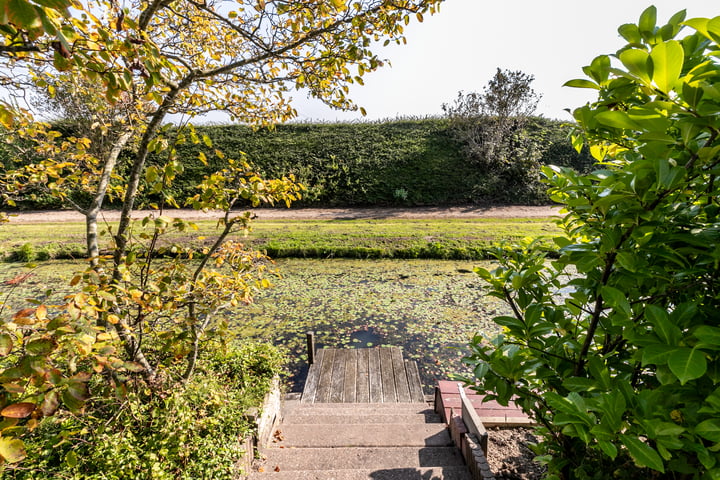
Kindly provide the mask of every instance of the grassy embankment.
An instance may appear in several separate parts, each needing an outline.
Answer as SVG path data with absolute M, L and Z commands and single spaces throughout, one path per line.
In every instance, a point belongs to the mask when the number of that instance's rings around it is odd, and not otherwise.
M 244 241 L 276 258 L 415 258 L 468 260 L 487 258 L 487 250 L 499 242 L 527 237 L 548 237 L 559 233 L 551 219 L 516 218 L 512 219 L 443 219 L 421 220 L 401 219 L 316 221 L 312 220 L 260 220 L 253 223 L 253 230 Z M 6 261 L 30 261 L 56 259 L 82 258 L 84 250 L 84 227 L 83 223 L 41 224 L 10 224 L 0 225 L 0 258 Z M 199 250 L 205 242 L 210 242 L 215 228 L 215 222 L 203 221 L 197 223 L 199 230 L 191 235 L 177 233 L 170 236 L 170 241 L 185 244 L 195 244 Z M 108 246 L 108 236 L 101 238 L 101 246 Z

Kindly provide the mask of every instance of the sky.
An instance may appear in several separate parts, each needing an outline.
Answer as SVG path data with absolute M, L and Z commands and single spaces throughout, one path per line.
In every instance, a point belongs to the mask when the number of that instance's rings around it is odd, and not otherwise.
M 572 116 L 563 109 L 573 109 L 593 100 L 594 90 L 561 87 L 567 80 L 584 77 L 582 70 L 596 55 L 613 53 L 625 44 L 617 32 L 617 27 L 625 23 L 636 23 L 642 11 L 653 3 L 658 8 L 658 23 L 663 24 L 676 12 L 685 8 L 689 17 L 714 17 L 720 15 L 720 3 L 716 0 L 602 0 L 446 0 L 437 15 L 425 17 L 424 23 L 414 22 L 406 29 L 407 45 L 376 48 L 379 57 L 390 60 L 391 65 L 364 76 L 365 85 L 352 87 L 350 97 L 368 112 L 365 118 L 358 112 L 341 112 L 330 108 L 300 92 L 293 95 L 299 121 L 342 121 L 392 119 L 400 117 L 438 115 L 442 113 L 442 103 L 452 103 L 459 91 L 481 91 L 495 73 L 497 68 L 522 71 L 535 77 L 532 87 L 543 96 L 536 113 L 548 118 L 570 120 Z

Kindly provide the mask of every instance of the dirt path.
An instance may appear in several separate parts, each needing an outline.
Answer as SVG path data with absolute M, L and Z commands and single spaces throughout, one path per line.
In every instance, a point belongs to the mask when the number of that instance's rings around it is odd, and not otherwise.
M 543 218 L 559 214 L 559 208 L 552 206 L 517 206 L 487 207 L 468 206 L 464 207 L 429 207 L 407 208 L 347 208 L 327 209 L 305 208 L 279 209 L 257 209 L 252 211 L 262 220 L 283 219 L 314 219 L 323 220 L 346 219 L 376 219 L 393 218 L 416 219 L 441 218 Z M 48 223 L 83 222 L 85 217 L 74 211 L 35 211 L 12 214 L 11 223 Z M 166 210 L 165 216 L 195 221 L 200 220 L 214 220 L 220 215 L 216 212 L 203 212 L 186 209 L 179 210 Z M 102 217 L 105 221 L 117 221 L 120 215 L 120 211 L 105 211 Z M 142 218 L 154 212 L 142 210 L 134 213 L 134 218 Z

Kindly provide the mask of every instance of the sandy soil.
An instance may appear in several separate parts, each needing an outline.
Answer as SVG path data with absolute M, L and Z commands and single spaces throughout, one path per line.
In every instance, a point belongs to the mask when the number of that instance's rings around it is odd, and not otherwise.
M 528 443 L 535 443 L 537 440 L 530 429 L 522 428 L 494 428 L 488 430 L 489 437 L 487 461 L 496 480 L 539 480 L 545 471 L 544 467 L 532 461 L 535 455 L 527 446 Z
M 322 220 L 345 219 L 386 219 L 394 218 L 417 219 L 440 218 L 543 218 L 559 214 L 559 208 L 552 206 L 518 206 L 486 207 L 468 206 L 466 207 L 430 207 L 408 208 L 348 208 L 326 209 L 304 208 L 280 209 L 260 209 L 252 210 L 259 219 L 317 219 Z M 46 223 L 81 222 L 85 219 L 76 211 L 33 211 L 12 213 L 11 223 Z M 186 209 L 164 211 L 166 216 L 194 221 L 203 220 L 213 220 L 219 217 L 219 212 L 203 212 Z M 120 211 L 107 211 L 102 214 L 101 220 L 114 221 L 120 217 Z M 134 218 L 142 218 L 157 211 L 140 210 L 134 213 Z

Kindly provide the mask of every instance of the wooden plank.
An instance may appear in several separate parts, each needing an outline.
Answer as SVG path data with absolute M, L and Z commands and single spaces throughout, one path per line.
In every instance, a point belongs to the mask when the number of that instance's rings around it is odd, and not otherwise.
M 397 396 L 395 386 L 394 374 L 391 349 L 387 347 L 381 347 L 379 352 L 382 387 L 382 402 L 387 403 L 393 403 L 397 402 Z
M 369 386 L 369 393 L 370 403 L 381 403 L 383 398 L 382 381 L 380 363 L 379 348 L 371 348 L 368 353 L 368 364 Z
M 361 403 L 370 403 L 369 388 L 369 376 L 368 372 L 369 362 L 369 348 L 363 348 L 357 350 L 357 368 L 356 391 L 356 402 Z
M 315 363 L 310 365 L 307 378 L 305 384 L 301 398 L 301 403 L 313 403 L 317 390 L 324 353 L 324 349 L 321 349 L 315 353 Z
M 336 349 L 323 349 L 324 353 L 322 365 L 315 397 L 314 403 L 325 403 L 329 402 L 332 376 L 332 372 L 335 350 Z
M 405 367 L 410 393 L 411 402 L 424 402 L 425 400 L 417 364 L 415 361 L 405 360 Z
M 356 401 L 357 362 L 357 349 L 346 349 L 345 354 L 344 388 L 343 403 L 355 403 Z
M 330 397 L 330 403 L 343 403 L 345 370 L 345 363 L 347 350 L 341 349 L 336 349 L 333 361 L 332 375 Z
M 391 354 L 395 384 L 397 396 L 397 401 L 406 403 L 411 401 L 408 380 L 403 359 L 402 350 L 397 347 L 391 347 Z

